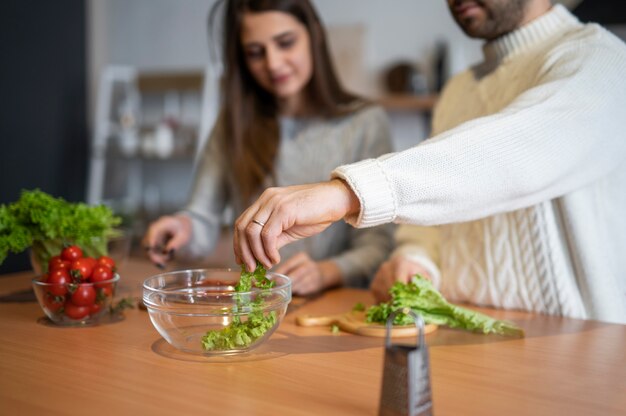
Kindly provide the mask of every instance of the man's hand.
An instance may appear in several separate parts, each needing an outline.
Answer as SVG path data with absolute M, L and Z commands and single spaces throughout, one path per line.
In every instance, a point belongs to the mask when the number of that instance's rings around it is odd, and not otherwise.
M 377 303 L 390 300 L 389 290 L 393 284 L 397 282 L 408 283 L 416 273 L 432 281 L 432 277 L 427 269 L 419 263 L 411 260 L 401 255 L 397 255 L 382 264 L 376 274 L 370 286 Z
M 248 270 L 254 270 L 258 259 L 267 269 L 280 262 L 279 248 L 291 242 L 317 234 L 333 223 L 359 210 L 359 203 L 357 198 L 349 187 L 341 180 L 336 179 L 315 184 L 293 186 L 281 188 L 270 188 L 263 192 L 259 199 L 245 211 L 241 215 L 235 222 L 234 239 L 234 249 L 236 262 L 245 264 Z

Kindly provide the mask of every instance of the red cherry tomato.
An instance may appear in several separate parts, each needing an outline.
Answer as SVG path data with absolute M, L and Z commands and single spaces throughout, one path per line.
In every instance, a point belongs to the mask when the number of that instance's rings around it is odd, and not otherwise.
M 51 271 L 46 281 L 46 282 L 54 285 L 47 288 L 47 292 L 55 296 L 63 296 L 68 292 L 67 284 L 72 282 L 69 272 L 67 270 L 60 268 Z
M 83 257 L 83 253 L 79 246 L 73 245 L 72 245 L 63 249 L 61 255 L 62 259 L 66 260 L 71 262 L 80 258 Z
M 48 265 L 50 265 L 54 263 L 59 261 L 63 261 L 61 255 L 56 255 L 49 258 Z
M 63 306 L 65 298 L 62 296 L 55 296 L 50 294 L 46 294 L 44 298 L 44 306 L 51 312 L 56 312 Z
M 115 269 L 116 265 L 114 260 L 110 257 L 106 256 L 100 256 L 97 261 L 98 265 L 100 265 L 108 267 L 112 270 Z
M 71 262 L 63 260 L 60 262 L 58 262 L 51 267 L 49 267 L 49 271 L 60 268 L 67 270 L 69 273 L 71 266 Z
M 52 270 L 56 268 L 64 268 L 69 270 L 71 263 L 65 260 L 63 260 L 61 256 L 54 256 L 49 260 L 48 265 L 48 271 Z
M 92 273 L 91 278 L 91 282 L 96 283 L 95 287 L 101 287 L 97 283 L 112 279 L 113 277 L 113 272 L 109 267 L 100 265 L 95 267 Z
M 93 259 L 85 258 L 80 258 L 72 262 L 70 269 L 70 271 L 73 277 L 81 278 L 80 280 L 84 281 L 90 278 L 93 271 Z
M 72 319 L 82 319 L 88 316 L 90 312 L 90 306 L 80 306 L 76 305 L 71 302 L 66 302 L 64 305 L 64 311 L 65 315 Z
M 93 316 L 93 315 L 97 315 L 102 309 L 102 305 L 98 303 L 95 303 L 89 307 L 90 311 L 89 314 Z
M 96 267 L 98 264 L 96 259 L 91 257 L 84 257 L 83 259 L 87 262 L 92 265 L 92 269 Z
M 96 291 L 92 284 L 79 284 L 76 289 L 71 295 L 71 301 L 74 305 L 81 306 L 90 306 L 94 304 L 96 299 Z
M 95 285 L 99 287 L 98 288 L 97 290 L 100 298 L 112 297 L 113 295 L 113 289 L 112 284 L 108 283 L 110 284 L 105 284 Z

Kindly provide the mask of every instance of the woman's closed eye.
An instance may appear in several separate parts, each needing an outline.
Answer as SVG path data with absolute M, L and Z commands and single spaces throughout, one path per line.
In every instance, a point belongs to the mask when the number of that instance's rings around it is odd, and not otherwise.
M 245 50 L 245 54 L 248 59 L 259 59 L 264 57 L 265 55 L 265 48 L 264 48 L 260 46 L 252 46 L 250 47 L 246 47 Z
M 259 59 L 265 57 L 265 48 L 260 46 L 254 46 L 245 48 L 245 53 L 247 58 L 252 59 Z M 296 41 L 295 37 L 289 37 L 291 38 L 277 40 L 277 45 L 279 49 L 284 50 L 289 50 L 295 45 Z
M 287 38 L 282 38 L 277 40 L 277 44 L 279 48 L 285 50 L 289 49 L 295 45 L 296 39 L 294 36 L 290 36 Z

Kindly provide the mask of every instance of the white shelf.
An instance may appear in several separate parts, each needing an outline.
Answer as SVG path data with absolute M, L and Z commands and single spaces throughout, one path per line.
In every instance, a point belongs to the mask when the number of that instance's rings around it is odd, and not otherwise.
M 142 74 L 131 67 L 110 67 L 105 69 L 99 86 L 88 188 L 88 204 L 103 203 L 126 210 L 119 213 L 134 218 L 144 225 L 154 217 L 185 203 L 187 190 L 191 184 L 195 158 L 199 142 L 203 88 L 203 76 L 201 72 L 154 73 Z

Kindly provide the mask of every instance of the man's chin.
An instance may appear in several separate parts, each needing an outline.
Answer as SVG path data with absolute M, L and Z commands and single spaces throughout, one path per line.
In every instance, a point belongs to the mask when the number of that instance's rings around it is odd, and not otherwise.
M 472 38 L 482 38 L 484 34 L 483 33 L 480 22 L 473 18 L 471 19 L 466 19 L 466 21 L 461 22 L 460 25 L 461 28 L 466 35 Z

